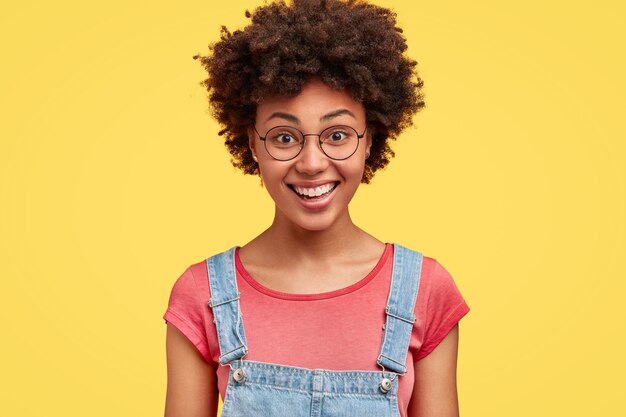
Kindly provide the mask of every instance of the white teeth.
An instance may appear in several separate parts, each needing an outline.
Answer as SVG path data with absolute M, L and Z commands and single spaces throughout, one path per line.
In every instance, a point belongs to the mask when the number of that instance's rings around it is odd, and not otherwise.
M 313 188 L 307 188 L 293 185 L 294 190 L 299 194 L 310 197 L 317 197 L 327 193 L 331 191 L 335 187 L 335 183 L 329 183 Z

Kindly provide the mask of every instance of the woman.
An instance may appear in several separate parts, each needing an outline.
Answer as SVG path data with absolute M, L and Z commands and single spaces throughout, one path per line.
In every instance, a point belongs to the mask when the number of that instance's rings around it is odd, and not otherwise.
M 295 0 L 292 4 L 274 3 L 256 9 L 249 26 L 232 34 L 223 28 L 222 40 L 213 46 L 211 56 L 199 57 L 210 75 L 205 82 L 215 117 L 221 124 L 234 164 L 248 174 L 258 174 L 275 204 L 275 215 L 270 227 L 250 242 L 190 266 L 174 285 L 166 314 L 167 330 L 168 385 L 165 416 L 216 416 L 219 394 L 224 400 L 223 416 L 287 415 L 292 416 L 458 416 L 456 369 L 459 320 L 470 310 L 450 276 L 438 262 L 399 245 L 385 244 L 356 226 L 350 218 L 349 203 L 361 183 L 365 183 L 394 156 L 389 145 L 422 106 L 421 81 L 415 72 L 415 63 L 404 55 L 406 44 L 390 10 L 362 2 Z

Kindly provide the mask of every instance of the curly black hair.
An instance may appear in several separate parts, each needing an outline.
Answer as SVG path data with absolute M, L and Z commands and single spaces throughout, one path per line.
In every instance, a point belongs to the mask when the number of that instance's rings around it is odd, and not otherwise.
M 297 96 L 306 82 L 315 77 L 335 89 L 348 91 L 354 99 L 365 106 L 368 130 L 372 133 L 371 153 L 366 162 L 362 183 L 369 183 L 375 171 L 386 166 L 394 155 L 389 145 L 389 139 L 395 139 L 402 130 L 412 124 L 412 116 L 424 106 L 422 89 L 423 82 L 416 72 L 417 62 L 405 56 L 406 42 L 401 29 L 396 26 L 396 15 L 391 10 L 359 0 L 294 0 L 289 4 L 279 1 L 259 7 L 252 13 L 246 10 L 246 17 L 251 18 L 251 23 L 243 29 L 232 32 L 222 25 L 220 41 L 209 46 L 211 53 L 207 56 L 196 55 L 208 73 L 208 78 L 201 83 L 207 89 L 213 115 L 223 128 L 218 134 L 226 137 L 225 143 L 231 154 L 233 165 L 247 174 L 259 174 L 258 167 L 248 146 L 247 130 L 254 122 L 257 106 L 266 96 Z

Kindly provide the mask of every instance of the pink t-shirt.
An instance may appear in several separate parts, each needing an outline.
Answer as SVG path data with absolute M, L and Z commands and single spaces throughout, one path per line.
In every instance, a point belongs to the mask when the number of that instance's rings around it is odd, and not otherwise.
M 369 274 L 354 284 L 334 291 L 316 294 L 291 294 L 275 291 L 260 284 L 245 270 L 237 251 L 235 256 L 237 281 L 248 349 L 247 360 L 280 364 L 313 369 L 346 370 L 381 370 L 376 362 L 382 342 L 382 327 L 385 321 L 385 310 L 390 284 L 393 259 L 393 245 L 387 244 L 381 259 Z M 399 379 L 398 401 L 401 415 L 406 416 L 414 380 L 413 363 L 428 355 L 470 309 L 449 274 L 435 259 L 424 257 L 418 296 L 415 308 L 416 321 L 414 325 L 406 361 L 408 372 Z M 181 331 L 196 347 L 206 361 L 216 368 L 220 396 L 224 399 L 228 378 L 229 366 L 219 366 L 219 347 L 211 308 L 207 305 L 210 295 L 206 262 L 202 261 L 190 266 L 175 283 L 170 296 L 168 308 L 163 318 Z

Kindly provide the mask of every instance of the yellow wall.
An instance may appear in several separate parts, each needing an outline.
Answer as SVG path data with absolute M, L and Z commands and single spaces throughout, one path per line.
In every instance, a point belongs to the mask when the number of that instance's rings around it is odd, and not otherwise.
M 214 2 L 113 2 L 14 2 L 0 12 L 0 242 L 1 414 L 8 416 L 123 416 L 162 415 L 166 382 L 163 315 L 172 283 L 188 265 L 235 244 L 243 244 L 269 224 L 273 206 L 256 178 L 239 175 L 230 165 L 198 84 L 204 74 L 193 57 L 218 37 L 220 23 L 235 28 L 245 23 L 243 12 L 261 2 L 234 0 L 217 9 Z M 624 416 L 625 335 L 626 171 L 624 8 L 620 2 L 527 1 L 379 2 L 395 8 L 426 84 L 427 108 L 416 117 L 417 125 L 397 141 L 397 159 L 357 194 L 352 211 L 357 223 L 385 241 L 399 241 L 438 259 L 452 274 L 473 311 L 462 320 L 458 380 L 462 416 Z

